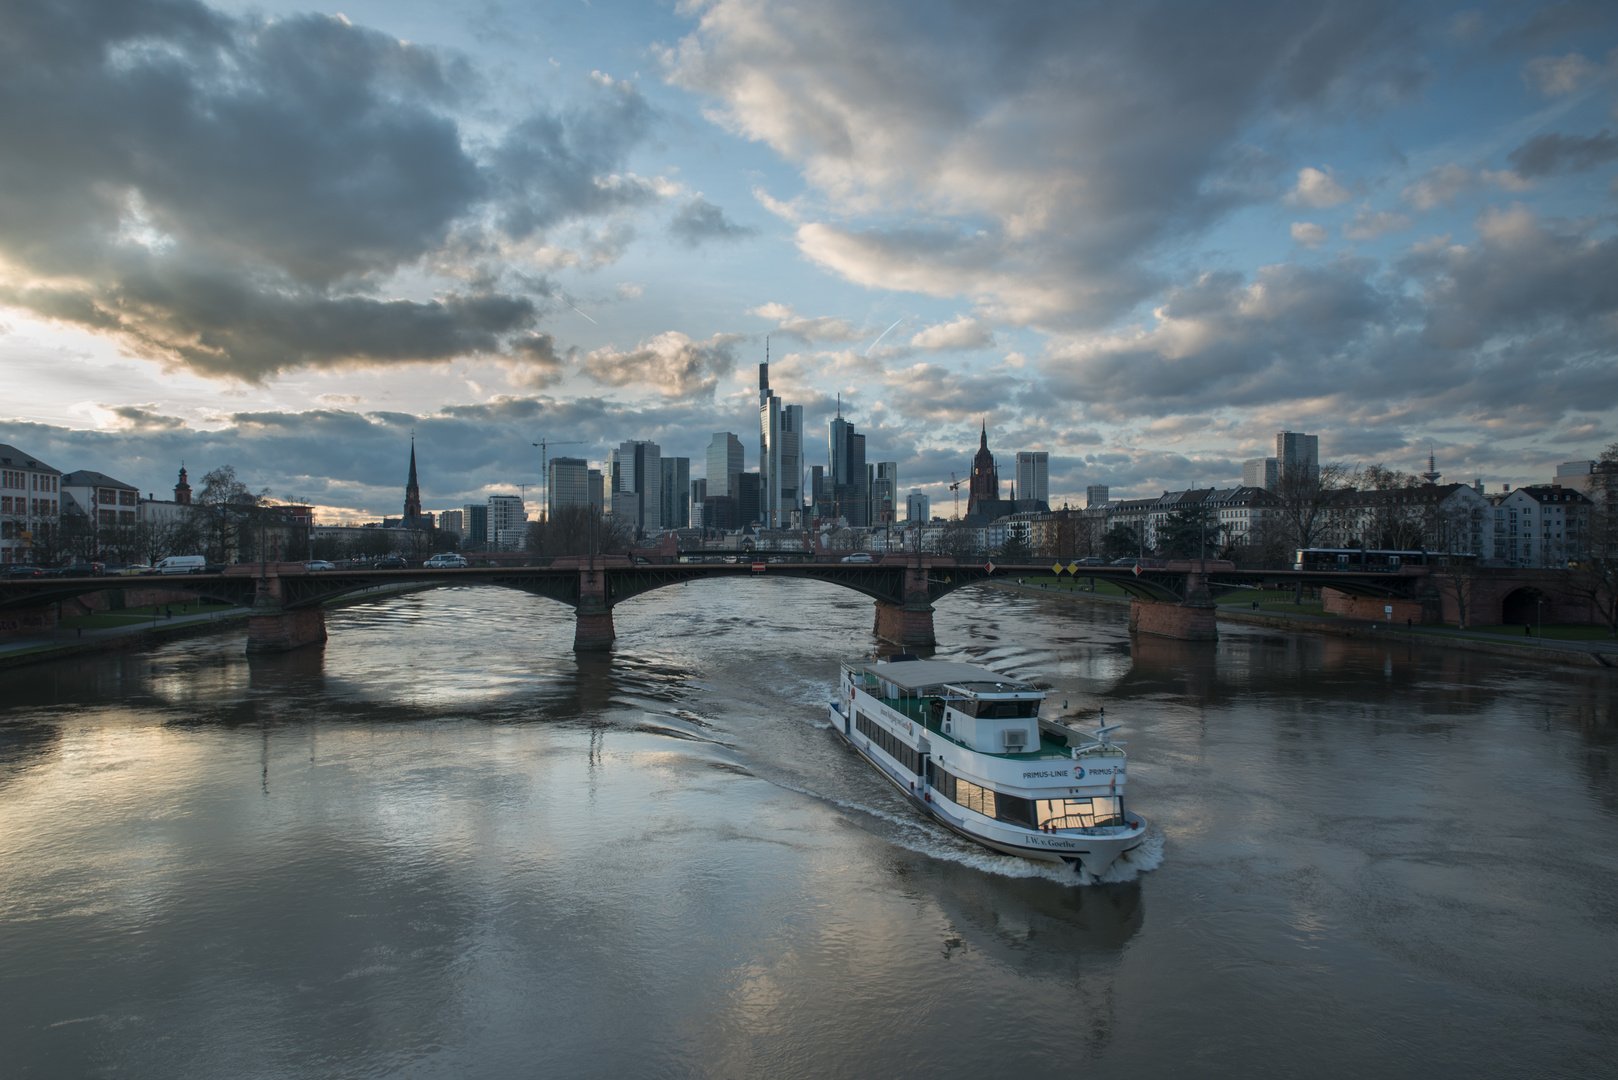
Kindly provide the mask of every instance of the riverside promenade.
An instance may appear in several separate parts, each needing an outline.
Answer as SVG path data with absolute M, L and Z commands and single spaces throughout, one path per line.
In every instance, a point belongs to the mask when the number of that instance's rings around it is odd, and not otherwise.
M 1227 605 L 1216 605 L 1216 620 L 1293 632 L 1311 632 L 1409 642 L 1441 647 L 1460 648 L 1543 662 L 1568 664 L 1579 667 L 1618 670 L 1618 639 L 1564 640 L 1531 635 L 1473 631 L 1444 626 L 1396 624 L 1309 612 L 1287 612 L 1271 610 L 1252 611 Z M 1128 604 L 1130 597 L 1110 593 L 1012 581 L 994 581 L 993 586 L 1013 591 L 1076 600 Z

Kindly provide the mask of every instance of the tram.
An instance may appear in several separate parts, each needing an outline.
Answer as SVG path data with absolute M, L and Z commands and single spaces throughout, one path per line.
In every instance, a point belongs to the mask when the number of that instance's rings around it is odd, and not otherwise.
M 1296 550 L 1293 569 L 1299 571 L 1397 572 L 1405 566 L 1448 565 L 1476 563 L 1476 554 L 1466 553 L 1347 548 L 1347 549 L 1311 548 Z

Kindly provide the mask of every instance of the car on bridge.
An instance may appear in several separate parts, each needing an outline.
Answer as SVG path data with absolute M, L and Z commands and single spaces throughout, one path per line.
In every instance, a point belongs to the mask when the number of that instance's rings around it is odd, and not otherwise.
M 336 565 L 328 561 L 322 560 L 313 560 L 305 563 L 305 569 L 311 572 L 328 571 L 337 570 Z
M 31 578 L 43 576 L 47 573 L 41 568 L 26 564 L 9 564 L 0 569 L 0 578 Z
M 375 569 L 382 570 L 400 570 L 409 568 L 407 562 L 403 557 L 397 556 L 389 556 L 378 560 L 375 564 Z
M 858 552 L 844 557 L 840 561 L 843 563 L 872 563 L 874 560 L 872 555 L 867 552 Z
M 469 566 L 468 562 L 463 556 L 453 553 L 441 553 L 431 557 L 425 561 L 422 568 L 429 569 L 456 568 L 465 568 Z

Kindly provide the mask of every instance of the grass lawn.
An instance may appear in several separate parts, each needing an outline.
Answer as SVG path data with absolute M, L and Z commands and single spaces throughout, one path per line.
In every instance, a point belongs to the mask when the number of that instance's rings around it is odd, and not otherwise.
M 1057 577 L 1052 575 L 1024 576 L 1020 579 L 1024 585 L 1051 588 L 1055 591 L 1083 594 L 1090 593 L 1089 581 L 1082 573 L 1076 578 L 1066 574 Z M 1099 595 L 1127 596 L 1126 592 L 1115 584 L 1104 579 L 1097 579 L 1093 593 Z M 1018 579 L 1010 579 L 1014 582 Z
M 71 616 L 62 618 L 57 625 L 64 629 L 100 629 L 124 627 L 152 623 L 155 614 L 159 623 L 166 621 L 162 616 L 163 606 L 143 606 L 145 607 L 121 609 L 117 611 L 83 616 Z M 176 616 L 215 612 L 230 609 L 230 605 L 190 603 L 182 614 L 180 605 L 169 605 Z
M 1476 626 L 1468 627 L 1469 631 L 1527 637 L 1539 637 L 1542 629 L 1544 639 L 1561 640 L 1610 640 L 1611 636 L 1607 627 L 1595 624 L 1553 624 L 1534 628 L 1532 635 L 1525 635 L 1522 625 Z

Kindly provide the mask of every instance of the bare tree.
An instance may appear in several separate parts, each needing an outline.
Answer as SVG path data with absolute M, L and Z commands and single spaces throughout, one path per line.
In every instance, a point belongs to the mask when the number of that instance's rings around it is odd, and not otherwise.
M 1341 462 L 1330 462 L 1311 468 L 1307 462 L 1283 466 L 1276 493 L 1282 504 L 1276 512 L 1286 529 L 1288 539 L 1297 548 L 1315 547 L 1327 524 L 1327 512 L 1332 502 L 1344 488 L 1350 472 Z
M 1597 467 L 1591 492 L 1592 505 L 1588 527 L 1582 539 L 1580 557 L 1569 564 L 1569 586 L 1575 593 L 1586 599 L 1607 625 L 1610 637 L 1618 638 L 1618 441 L 1606 448 Z
M 593 553 L 608 554 L 622 554 L 631 551 L 633 540 L 630 528 L 625 521 L 603 514 L 590 506 L 568 506 L 558 508 L 545 519 L 529 523 L 526 535 L 526 549 L 534 554 L 547 557 L 573 556 Z

